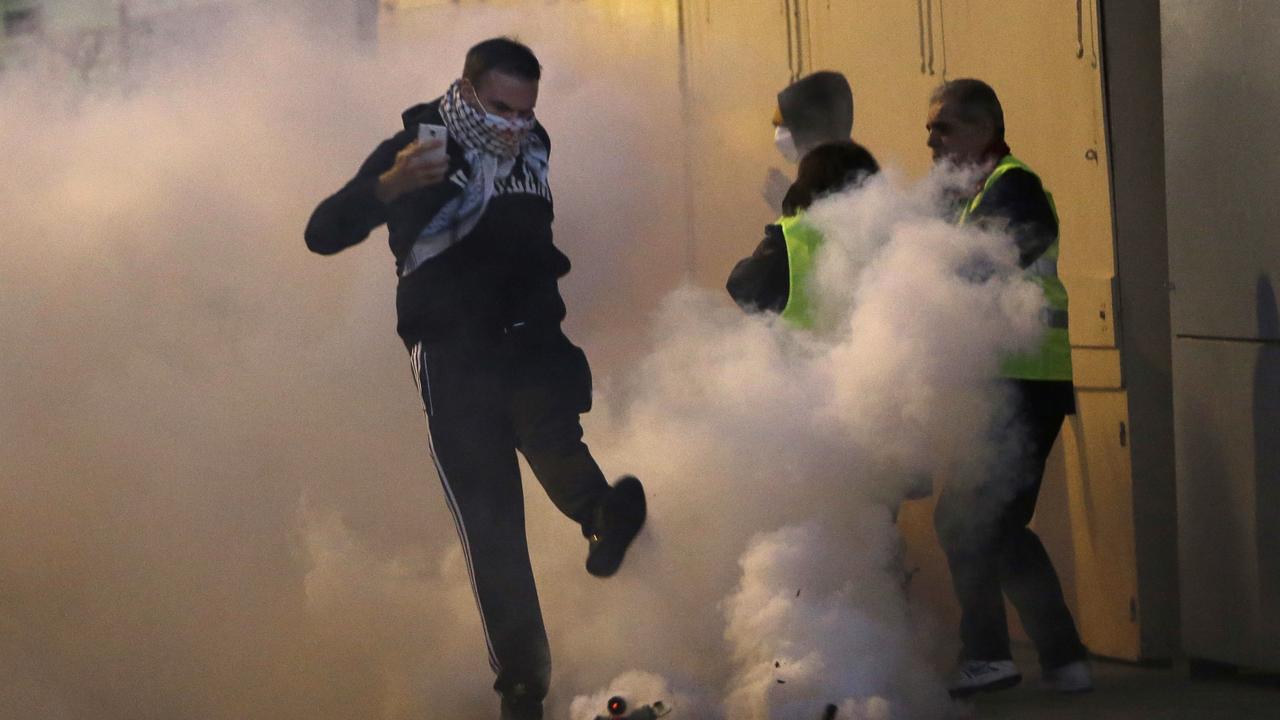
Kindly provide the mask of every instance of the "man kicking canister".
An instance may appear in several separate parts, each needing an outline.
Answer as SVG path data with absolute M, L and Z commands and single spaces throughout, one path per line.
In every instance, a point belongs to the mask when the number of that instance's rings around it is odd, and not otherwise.
M 587 571 L 602 578 L 614 574 L 645 519 L 645 495 L 639 480 L 627 475 L 610 487 L 583 441 L 579 415 L 591 409 L 591 375 L 585 355 L 560 330 L 566 311 L 556 282 L 570 270 L 569 260 L 552 243 L 553 202 L 548 180 L 550 137 L 534 116 L 542 67 L 528 47 L 510 39 L 495 37 L 468 51 L 462 75 L 441 98 L 403 112 L 404 129 L 376 147 L 350 182 L 316 208 L 304 234 L 310 250 L 328 255 L 363 241 L 376 226 L 386 223 L 399 277 L 397 292 L 398 332 L 409 351 L 429 426 L 429 447 L 457 527 L 481 616 L 503 720 L 538 720 L 551 675 L 549 649 L 528 554 L 521 482 L 515 451 L 520 450 L 558 510 L 577 522 L 588 539 Z

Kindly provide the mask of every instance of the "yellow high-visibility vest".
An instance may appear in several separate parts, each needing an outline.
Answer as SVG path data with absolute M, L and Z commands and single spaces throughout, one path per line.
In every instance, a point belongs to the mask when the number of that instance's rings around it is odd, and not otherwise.
M 789 288 L 787 301 L 781 313 L 782 318 L 798 327 L 812 328 L 814 323 L 810 283 L 815 258 L 823 240 L 821 233 L 804 219 L 803 210 L 794 215 L 781 217 L 777 223 L 782 227 L 787 253 L 789 277 Z
M 1007 356 L 1002 360 L 1000 374 L 1005 378 L 1033 380 L 1072 380 L 1072 372 L 1068 324 L 1068 298 L 1066 290 L 1057 273 L 1057 262 L 1059 255 L 1059 242 L 1056 236 L 1054 242 L 1023 271 L 1042 288 L 1047 302 L 1045 336 L 1038 351 Z M 999 162 L 985 181 L 982 188 L 962 209 L 956 224 L 963 226 L 979 208 L 985 195 L 1006 172 L 1013 169 L 1023 170 L 1040 179 L 1027 165 L 1011 155 L 1006 155 Z M 1056 222 L 1058 218 L 1052 195 L 1046 189 L 1045 194 Z

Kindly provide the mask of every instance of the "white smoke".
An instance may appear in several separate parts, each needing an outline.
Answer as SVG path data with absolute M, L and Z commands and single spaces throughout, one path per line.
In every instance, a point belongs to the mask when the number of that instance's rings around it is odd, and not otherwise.
M 645 152 L 678 115 L 674 78 L 635 72 L 647 38 L 578 3 L 551 8 L 456 10 L 419 45 L 374 55 L 266 21 L 239 25 L 192 60 L 154 67 L 128 97 L 14 76 L 3 77 L 0 189 L 0 331 L 10 350 L 0 355 L 0 482 L 5 498 L 0 533 L 0 716 L 62 719 L 472 717 L 496 714 L 481 632 L 453 529 L 425 453 L 425 426 L 394 326 L 392 265 L 380 235 L 334 259 L 308 256 L 300 238 L 307 215 L 397 123 L 398 111 L 446 87 L 471 42 L 514 30 L 538 50 L 547 68 L 539 111 L 553 134 L 558 241 L 576 263 L 565 285 L 572 334 L 596 361 L 600 392 L 586 435 L 607 472 L 636 472 L 650 491 L 650 522 L 619 576 L 604 583 L 585 575 L 579 530 L 554 512 L 535 482 L 527 482 L 532 550 L 556 665 L 548 717 L 584 717 L 612 692 L 669 701 L 686 717 L 816 718 L 827 702 L 842 706 L 842 717 L 936 718 L 948 708 L 903 593 L 892 509 L 915 482 L 944 476 L 980 433 L 994 400 L 984 383 L 999 351 L 1032 341 L 1039 296 L 1009 275 L 974 284 L 956 275 L 977 247 L 1006 267 L 1013 253 L 1004 237 L 957 231 L 934 217 L 938 185 L 912 187 L 890 175 L 812 208 L 830 240 L 820 279 L 826 332 L 808 335 L 736 310 L 721 293 L 685 287 L 673 293 L 679 163 Z M 572 21 L 596 32 L 564 33 Z
M 939 197 L 965 179 L 942 174 L 911 188 L 890 172 L 853 191 L 817 202 L 809 215 L 829 240 L 818 261 L 820 312 L 828 321 L 823 333 L 800 332 L 770 318 L 743 315 L 718 295 L 687 288 L 669 298 L 660 315 L 653 352 L 645 359 L 627 405 L 606 427 L 589 426 L 589 437 L 607 439 L 601 455 L 639 473 L 653 493 L 651 535 L 629 562 L 644 582 L 625 591 L 638 597 L 632 625 L 660 629 L 694 647 L 716 648 L 723 627 L 727 665 L 710 674 L 669 647 L 631 648 L 640 668 L 695 676 L 700 687 L 723 685 L 723 707 L 697 708 L 698 717 L 815 718 L 827 702 L 842 706 L 846 717 L 930 718 L 945 715 L 949 703 L 928 657 L 930 648 L 917 640 L 906 596 L 898 533 L 891 518 L 898 504 L 922 483 L 950 476 L 973 455 L 1000 400 L 990 382 L 1000 353 L 1032 346 L 1038 336 L 1042 300 L 1036 287 L 1018 276 L 1009 238 L 952 226 L 939 218 Z M 985 277 L 964 277 L 978 256 Z M 723 605 L 694 598 L 725 597 Z
M 627 712 L 633 712 L 646 705 L 650 707 L 687 708 L 695 706 L 689 695 L 673 693 L 666 679 L 651 673 L 634 671 L 624 673 L 611 682 L 608 687 L 593 695 L 577 696 L 570 705 L 568 717 L 571 720 L 593 720 L 605 713 L 606 704 L 614 697 L 622 697 L 627 701 Z

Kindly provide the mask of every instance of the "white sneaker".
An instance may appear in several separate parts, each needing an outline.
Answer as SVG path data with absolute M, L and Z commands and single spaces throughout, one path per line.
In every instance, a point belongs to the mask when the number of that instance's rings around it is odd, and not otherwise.
M 965 660 L 960 662 L 956 670 L 954 678 L 948 689 L 952 697 L 962 697 L 979 692 L 1000 690 L 1010 688 L 1018 684 L 1022 677 L 1016 665 L 1012 660 L 984 661 Z
M 1079 660 L 1055 669 L 1044 672 L 1041 683 L 1044 688 L 1062 693 L 1079 693 L 1093 690 L 1092 672 L 1089 663 L 1084 660 Z

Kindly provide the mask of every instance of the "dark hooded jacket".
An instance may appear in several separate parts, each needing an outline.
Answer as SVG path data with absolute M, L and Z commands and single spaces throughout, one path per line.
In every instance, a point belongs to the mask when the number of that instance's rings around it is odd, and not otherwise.
M 798 80 L 777 94 L 777 101 L 783 123 L 791 132 L 797 149 L 812 149 L 831 142 L 849 141 L 852 131 L 854 107 L 851 87 L 843 74 L 832 71 L 819 71 Z M 732 270 L 726 287 L 729 293 L 742 308 L 751 311 L 781 312 L 787 301 L 790 283 L 784 234 L 779 224 L 766 225 L 764 237 L 751 257 L 739 261 Z
M 386 205 L 375 196 L 379 176 L 391 168 L 398 153 L 417 137 L 418 123 L 442 124 L 438 100 L 408 109 L 402 115 L 404 129 L 380 144 L 363 163 L 352 180 L 316 207 L 304 233 L 308 249 L 320 254 L 333 254 L 363 241 L 374 228 L 386 223 L 399 279 L 397 290 L 397 330 L 407 346 L 466 333 L 496 334 L 516 324 L 557 327 L 566 314 L 556 281 L 570 270 L 569 259 L 554 246 L 552 237 L 553 205 L 549 187 L 522 187 L 494 196 L 475 228 L 461 240 L 407 275 L 400 274 L 409 251 L 428 222 L 459 192 L 471 170 L 461 145 L 451 136 L 448 142 L 449 169 L 443 183 L 405 194 Z M 539 123 L 534 129 L 549 150 L 550 138 Z
M 776 96 L 783 123 L 790 130 L 798 148 L 811 148 L 826 142 L 848 140 L 852 134 L 854 106 L 850 85 L 844 75 L 831 71 L 820 71 L 807 76 L 791 84 Z

